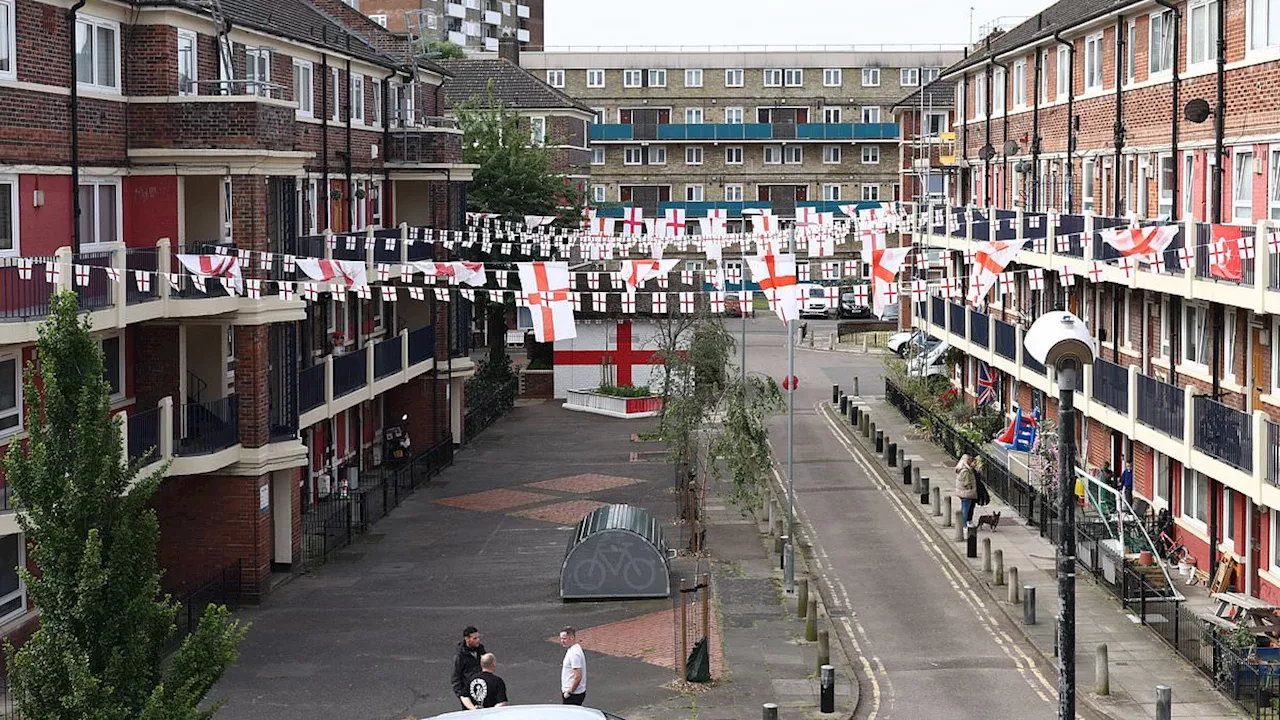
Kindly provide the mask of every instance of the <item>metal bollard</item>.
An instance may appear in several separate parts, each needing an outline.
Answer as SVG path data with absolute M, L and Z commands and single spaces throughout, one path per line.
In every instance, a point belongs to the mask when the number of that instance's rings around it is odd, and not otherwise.
M 820 669 L 820 713 L 830 714 L 835 712 L 835 674 L 833 665 L 825 664 Z
M 883 459 L 888 460 L 890 453 L 890 446 L 896 449 L 896 445 L 891 442 L 891 437 L 887 434 L 884 435 Z
M 886 442 L 886 459 L 888 467 L 893 468 L 898 466 L 897 458 L 901 456 L 897 444 L 892 442 Z
M 856 429 L 860 427 L 860 418 L 861 412 L 859 407 L 851 405 L 849 410 L 850 426 Z
M 981 538 L 983 562 L 983 573 L 991 572 L 992 568 L 992 551 L 990 538 Z
M 930 479 L 927 477 L 921 477 L 919 481 L 920 503 L 922 505 L 928 504 L 930 495 Z
M 943 506 L 940 513 L 943 518 L 943 527 L 952 527 L 953 508 L 952 497 L 948 495 L 943 500 Z
M 933 488 L 932 495 L 932 516 L 937 517 L 942 515 L 941 506 L 941 497 L 939 488 Z
M 774 552 L 780 554 L 783 552 L 785 541 L 785 536 L 783 533 L 783 526 L 782 521 L 780 518 L 775 521 L 774 536 Z
M 805 641 L 814 642 L 817 640 L 817 596 L 811 596 L 808 600 L 808 608 L 806 617 L 805 634 Z
M 805 618 L 807 609 L 809 595 L 808 578 L 800 578 L 796 580 L 797 586 L 797 613 L 799 618 Z
M 966 557 L 970 559 L 974 559 L 978 558 L 978 534 L 975 528 L 968 528 L 966 539 Z
M 873 436 L 874 425 L 870 413 L 864 410 L 860 414 L 860 429 L 864 438 L 869 438 Z
M 830 663 L 830 648 L 829 631 L 825 629 L 818 630 L 818 641 L 817 664 L 819 671 L 822 666 Z
M 918 486 L 921 481 L 921 470 L 919 466 L 913 465 L 911 469 L 911 478 L 907 482 L 907 484 L 914 484 Z
M 875 423 L 871 422 L 871 434 L 874 438 L 874 446 L 876 454 L 882 454 L 884 447 L 884 431 L 876 429 Z
M 853 395 L 860 398 L 860 381 L 859 377 L 855 376 L 853 380 Z
M 780 569 L 786 571 L 786 561 L 789 538 L 787 535 L 780 535 L 781 547 L 780 552 Z
M 848 396 L 841 395 L 839 399 L 839 406 L 840 412 L 842 416 L 848 413 L 849 404 L 849 400 Z
M 1023 587 L 1022 599 L 1023 601 L 1023 623 L 1027 625 L 1036 625 L 1036 587 L 1029 585 Z
M 1011 604 L 1015 604 L 1020 601 L 1018 579 L 1018 568 L 1015 566 L 1011 566 L 1008 571 L 1008 592 L 1007 601 Z
M 1005 579 L 1003 556 L 1002 548 L 994 550 L 994 571 L 993 584 L 997 586 L 1004 585 Z
M 763 706 L 763 715 L 762 713 L 763 720 L 778 720 L 778 706 L 773 703 L 765 703 Z
M 953 536 L 955 541 L 963 541 L 964 537 L 964 532 L 962 512 L 958 510 L 951 516 L 954 522 L 953 526 L 955 531 Z
M 1156 703 L 1156 720 L 1171 720 L 1172 712 L 1172 692 L 1170 687 L 1162 685 L 1158 685 L 1156 689 L 1157 700 Z
M 832 404 L 839 402 L 840 387 L 838 384 L 833 384 L 832 389 Z
M 903 473 L 903 482 L 904 486 L 910 485 L 911 483 L 913 461 L 909 459 L 902 459 L 899 464 L 901 465 Z
M 1098 696 L 1108 696 L 1110 692 L 1108 657 L 1108 647 L 1104 642 L 1097 645 L 1095 652 L 1095 675 L 1096 686 L 1095 691 Z

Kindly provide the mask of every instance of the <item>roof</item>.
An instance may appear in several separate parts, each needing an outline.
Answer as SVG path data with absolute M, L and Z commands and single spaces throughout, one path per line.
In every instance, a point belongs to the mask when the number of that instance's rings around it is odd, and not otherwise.
M 494 57 L 474 58 L 439 60 L 438 63 L 453 75 L 444 84 L 446 104 L 447 108 L 454 108 L 477 96 L 485 94 L 491 80 L 495 96 L 511 109 L 571 109 L 594 115 L 594 110 L 557 89 L 552 87 L 525 69 L 504 58 Z
M 950 80 L 937 79 L 918 89 L 893 105 L 892 109 L 903 108 L 910 109 L 920 107 L 923 95 L 924 105 L 936 108 L 948 109 L 954 107 L 955 101 L 955 89 L 956 81 Z
M 991 40 L 989 46 L 984 40 L 964 59 L 948 68 L 943 74 L 948 75 L 981 63 L 1015 49 L 1053 36 L 1057 32 L 1062 32 L 1104 16 L 1127 6 L 1137 4 L 1138 0 L 1060 0 L 1028 20 Z

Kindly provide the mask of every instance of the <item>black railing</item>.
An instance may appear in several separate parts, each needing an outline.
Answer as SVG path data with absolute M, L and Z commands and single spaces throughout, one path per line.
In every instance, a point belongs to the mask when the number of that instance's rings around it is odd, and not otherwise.
M 1205 223 L 1196 223 L 1194 236 L 1196 264 L 1195 273 L 1197 278 L 1239 283 L 1241 285 L 1254 286 L 1256 277 L 1256 262 L 1254 256 L 1245 257 L 1246 253 L 1239 252 L 1238 248 L 1216 247 L 1212 237 L 1212 225 Z M 1250 226 L 1240 227 L 1241 236 L 1246 243 L 1255 244 L 1256 229 Z M 1239 278 L 1231 277 L 1232 265 L 1227 259 L 1231 257 L 1239 257 Z M 1230 239 L 1222 242 L 1235 244 L 1238 240 Z
M 370 526 L 394 509 L 420 485 L 436 475 L 451 464 L 453 455 L 453 444 L 451 438 L 446 439 L 410 461 L 401 463 L 384 463 L 381 467 L 362 477 L 359 490 L 356 494 L 356 527 L 361 532 L 367 532 Z
M 464 418 L 464 440 L 469 441 L 504 415 L 513 407 L 518 391 L 518 378 L 512 377 L 509 381 L 501 384 L 477 387 L 473 384 L 469 384 L 466 396 L 467 407 Z
M 1250 415 L 1204 396 L 1196 396 L 1194 400 L 1194 446 L 1209 455 L 1246 472 L 1252 472 L 1252 419 Z
M 354 350 L 346 354 L 333 357 L 333 394 L 335 398 L 343 396 L 365 386 L 367 382 L 367 356 L 364 350 Z
M 322 564 L 328 560 L 331 554 L 351 543 L 354 531 L 352 514 L 353 510 L 353 502 L 351 496 L 341 497 L 335 494 L 309 504 L 303 513 L 301 519 L 303 567 L 308 568 Z
M 1266 481 L 1274 486 L 1280 486 L 1280 426 L 1268 420 L 1266 424 L 1267 432 L 1267 451 Z
M 28 258 L 32 263 L 29 279 L 23 279 L 28 271 L 19 266 L 19 258 L 7 258 L 0 261 L 0 321 L 25 320 L 47 316 L 50 310 L 50 299 L 55 290 L 54 284 L 46 280 L 46 271 L 53 265 L 53 258 L 45 257 Z
M 932 324 L 943 329 L 947 328 L 946 311 L 946 304 L 942 297 L 936 296 L 930 297 L 931 309 L 931 316 Z
M 305 369 L 299 374 L 299 412 L 304 413 L 324 404 L 326 399 L 325 363 L 320 363 Z
M 969 336 L 971 341 L 976 345 L 983 348 L 989 348 L 990 332 L 989 316 L 982 312 L 974 309 L 969 309 Z
M 239 442 L 238 425 L 238 398 L 235 394 L 220 399 L 199 403 L 182 404 L 181 419 L 183 425 L 182 436 L 175 449 L 175 454 L 179 456 L 194 456 L 208 454 L 231 448 Z
M 159 294 L 158 259 L 158 248 L 130 248 L 125 251 L 126 270 L 125 276 L 120 279 L 126 285 L 126 302 L 130 305 L 151 301 L 157 299 Z M 146 290 L 139 290 L 138 273 L 142 273 Z
M 1127 367 L 1123 366 L 1099 358 L 1094 361 L 1092 367 L 1092 395 L 1093 399 L 1123 414 L 1127 414 L 1129 405 L 1129 371 Z
M 427 326 L 409 332 L 409 354 L 408 365 L 415 365 L 430 359 L 434 357 L 436 343 L 434 326 Z
M 1005 358 L 1016 361 L 1017 357 L 1017 333 L 1013 325 L 997 318 L 995 321 L 995 352 Z
M 403 357 L 401 340 L 399 336 L 392 337 L 377 343 L 374 347 L 374 372 L 375 378 L 382 378 L 394 373 L 399 372 L 402 368 Z
M 1084 255 L 1084 246 L 1082 233 L 1084 229 L 1084 216 L 1063 214 L 1059 219 L 1059 225 L 1056 231 L 1056 237 L 1062 239 L 1054 241 L 1062 243 L 1054 248 L 1054 253 L 1082 259 Z
M 135 412 L 128 417 L 127 426 L 127 446 L 128 458 L 131 463 L 140 460 L 145 456 L 151 461 L 159 459 L 161 435 L 161 415 L 160 408 L 156 407 L 142 412 Z
M 951 334 L 964 338 L 966 337 L 966 318 L 967 310 L 963 305 L 953 302 L 949 304 L 949 330 Z
M 102 251 L 76 254 L 72 256 L 71 280 L 81 308 L 89 310 L 98 310 L 114 305 L 114 285 L 102 268 L 113 267 L 113 257 L 116 251 Z
M 1029 352 L 1026 352 L 1024 347 L 1023 359 L 1023 363 L 1025 367 L 1040 375 L 1046 375 L 1046 369 L 1044 365 L 1033 357 Z
M 238 560 L 195 587 L 182 591 L 176 599 L 181 606 L 175 619 L 176 631 L 168 640 L 168 649 L 173 650 L 179 647 L 184 639 L 197 629 L 199 623 L 209 605 L 224 606 L 231 610 L 239 609 L 243 601 L 243 560 Z M 5 718 L 12 717 L 8 715 L 0 715 Z
M 347 233 L 345 234 L 334 235 L 335 246 L 332 252 L 333 259 L 363 262 L 367 260 L 367 253 L 366 249 L 367 237 L 362 233 Z
M 378 263 L 389 264 L 400 262 L 400 247 L 401 243 L 399 230 L 395 229 L 375 231 L 374 261 Z
M 1179 440 L 1184 439 L 1185 427 L 1185 397 L 1183 388 L 1166 383 L 1141 373 L 1138 377 L 1138 389 L 1137 418 L 1139 422 Z
M 180 261 L 176 255 L 183 254 L 214 255 L 220 246 L 203 243 L 191 246 L 175 248 L 170 258 L 169 272 L 175 274 L 178 287 L 170 291 L 170 298 L 187 299 L 197 299 L 227 297 L 229 293 L 226 286 L 231 280 L 193 275 Z

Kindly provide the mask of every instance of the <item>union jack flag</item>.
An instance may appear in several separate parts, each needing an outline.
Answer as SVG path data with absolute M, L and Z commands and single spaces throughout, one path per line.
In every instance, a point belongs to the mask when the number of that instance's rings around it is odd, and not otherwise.
M 978 372 L 976 382 L 978 392 L 977 401 L 978 407 L 984 407 L 997 400 L 995 372 L 985 363 L 979 363 Z

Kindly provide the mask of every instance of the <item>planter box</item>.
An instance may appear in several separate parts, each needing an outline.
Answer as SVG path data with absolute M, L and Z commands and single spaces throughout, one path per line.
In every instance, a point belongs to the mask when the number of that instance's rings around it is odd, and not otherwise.
M 535 399 L 551 399 L 554 395 L 554 370 L 535 370 L 521 369 L 519 373 L 520 381 L 520 397 Z
M 663 399 L 659 396 L 631 397 L 621 397 L 601 394 L 590 389 L 569 390 L 564 407 L 571 410 L 587 412 L 618 418 L 645 418 L 657 416 L 662 411 Z

